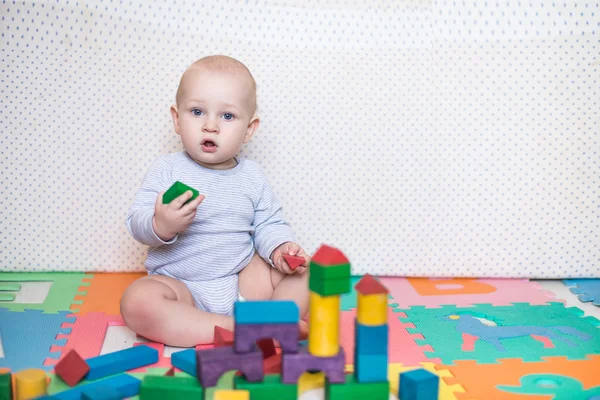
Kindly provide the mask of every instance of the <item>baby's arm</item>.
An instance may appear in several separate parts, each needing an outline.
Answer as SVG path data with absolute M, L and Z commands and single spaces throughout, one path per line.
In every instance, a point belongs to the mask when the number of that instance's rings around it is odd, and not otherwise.
M 134 239 L 143 244 L 150 246 L 157 246 L 176 242 L 177 236 L 168 241 L 162 240 L 156 233 L 153 228 L 153 219 L 155 212 L 155 206 L 159 193 L 168 189 L 171 185 L 170 172 L 170 167 L 164 159 L 158 158 L 151 165 L 144 178 L 140 188 L 136 194 L 127 216 L 126 221 L 127 228 Z
M 265 178 L 263 182 L 260 197 L 255 212 L 254 227 L 255 225 L 254 239 L 258 254 L 264 259 L 274 264 L 271 258 L 273 251 L 283 243 L 294 241 L 293 233 L 289 224 L 285 221 L 281 205 Z

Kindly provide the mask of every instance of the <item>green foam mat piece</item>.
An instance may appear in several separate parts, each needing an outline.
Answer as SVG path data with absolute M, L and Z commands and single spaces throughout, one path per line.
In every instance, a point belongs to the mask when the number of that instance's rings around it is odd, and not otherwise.
M 41 310 L 46 313 L 57 313 L 60 311 L 70 311 L 70 307 L 79 291 L 79 287 L 89 285 L 89 283 L 81 281 L 85 278 L 90 278 L 94 275 L 76 272 L 25 273 L 15 272 L 0 273 L 0 283 L 5 284 L 14 284 L 18 282 L 41 282 L 46 281 L 53 282 L 43 303 L 39 304 L 13 303 L 0 299 L 0 307 L 13 311 L 23 311 L 26 309 L 37 310 Z
M 489 304 L 478 304 L 472 307 L 443 306 L 439 308 L 428 308 L 417 306 L 406 309 L 395 308 L 394 312 L 404 312 L 407 317 L 399 317 L 403 322 L 414 324 L 415 328 L 407 328 L 408 332 L 422 334 L 424 338 L 414 340 L 421 345 L 430 345 L 433 350 L 424 352 L 428 358 L 440 358 L 443 364 L 451 365 L 458 360 L 474 360 L 480 363 L 497 363 L 500 358 L 519 358 L 526 362 L 533 361 L 543 361 L 542 357 L 553 356 L 565 356 L 569 359 L 585 359 L 588 354 L 600 354 L 600 321 L 593 317 L 582 317 L 583 311 L 575 307 L 566 308 L 562 303 L 553 302 L 546 305 L 533 305 L 522 303 L 515 303 L 511 306 L 493 306 Z
M 15 294 L 11 293 L 6 293 L 0 292 L 0 301 L 12 301 L 16 298 Z
M 21 288 L 21 284 L 17 283 L 4 282 L 0 282 L 0 292 L 12 291 L 15 292 L 19 291 Z

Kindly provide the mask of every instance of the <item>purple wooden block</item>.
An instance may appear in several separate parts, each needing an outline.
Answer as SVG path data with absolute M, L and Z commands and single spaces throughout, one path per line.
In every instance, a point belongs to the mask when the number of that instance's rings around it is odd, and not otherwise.
M 264 377 L 263 364 L 263 355 L 261 350 L 256 346 L 249 353 L 236 353 L 231 346 L 199 350 L 196 351 L 197 366 L 197 377 L 201 385 L 205 388 L 215 386 L 223 373 L 232 370 L 238 370 L 242 372 L 248 382 L 258 382 L 262 381 Z
M 327 357 L 323 357 L 315 356 L 309 353 L 307 347 L 302 347 L 297 354 L 289 354 L 283 353 L 282 357 L 281 378 L 282 383 L 293 384 L 297 383 L 299 378 L 304 372 L 311 371 L 320 371 L 324 373 L 330 383 L 345 383 L 345 356 L 343 348 L 340 347 L 340 351 L 335 356 Z
M 267 338 L 277 340 L 280 344 L 283 353 L 297 353 L 299 348 L 299 342 L 300 332 L 298 323 L 290 324 L 236 324 L 234 330 L 234 347 L 236 352 L 241 353 L 249 352 L 255 345 L 258 340 Z

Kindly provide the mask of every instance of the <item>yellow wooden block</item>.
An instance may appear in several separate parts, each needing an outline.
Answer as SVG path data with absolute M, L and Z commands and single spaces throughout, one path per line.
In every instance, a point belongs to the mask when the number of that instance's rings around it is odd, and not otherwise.
M 15 389 L 15 400 L 26 400 L 45 395 L 47 392 L 47 376 L 44 370 L 38 369 L 26 369 L 14 374 Z
M 364 295 L 357 292 L 357 320 L 361 325 L 372 326 L 379 326 L 387 323 L 388 315 L 388 294 L 372 294 Z
M 322 296 L 314 292 L 310 292 L 309 326 L 308 341 L 308 352 L 316 356 L 325 357 L 333 356 L 339 352 L 339 337 L 340 315 L 340 295 Z
M 250 400 L 250 394 L 248 390 L 225 390 L 221 389 L 215 391 L 213 399 L 216 400 Z

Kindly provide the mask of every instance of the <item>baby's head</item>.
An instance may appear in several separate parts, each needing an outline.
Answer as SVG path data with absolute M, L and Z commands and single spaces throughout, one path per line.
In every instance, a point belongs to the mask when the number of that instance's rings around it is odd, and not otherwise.
M 236 165 L 234 158 L 244 144 L 249 142 L 259 125 L 259 120 L 256 114 L 256 83 L 248 68 L 242 63 L 230 57 L 218 55 L 205 57 L 196 61 L 188 67 L 182 76 L 177 92 L 175 105 L 171 109 L 175 131 L 181 136 L 183 145 L 188 154 L 198 163 L 211 169 L 227 169 Z

